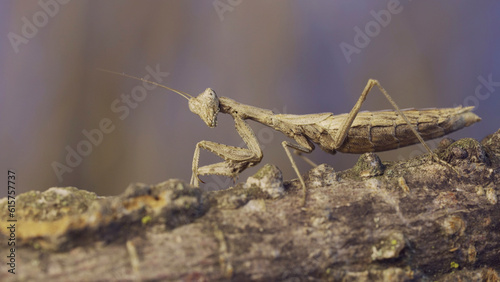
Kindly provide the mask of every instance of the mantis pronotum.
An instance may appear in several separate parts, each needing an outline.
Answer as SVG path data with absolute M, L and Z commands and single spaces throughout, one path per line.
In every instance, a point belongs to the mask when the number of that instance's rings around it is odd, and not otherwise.
M 463 107 L 419 110 L 411 109 L 401 111 L 397 105 L 377 80 L 369 79 L 357 102 L 348 114 L 334 115 L 330 113 L 323 113 L 303 115 L 277 114 L 269 110 L 239 103 L 227 97 L 218 97 L 212 89 L 208 88 L 196 97 L 151 81 L 124 74 L 106 70 L 100 70 L 107 72 L 143 81 L 173 91 L 189 101 L 189 109 L 196 114 L 210 127 L 217 126 L 217 116 L 219 112 L 231 115 L 235 122 L 235 128 L 247 146 L 243 148 L 221 144 L 210 141 L 201 141 L 196 144 L 192 165 L 191 185 L 199 188 L 199 175 L 222 175 L 234 178 L 246 168 L 257 165 L 261 161 L 263 154 L 255 134 L 245 120 L 249 119 L 261 123 L 285 134 L 296 142 L 283 141 L 282 145 L 299 179 L 303 189 L 303 206 L 306 201 L 306 185 L 288 148 L 293 148 L 298 152 L 309 153 L 313 151 L 316 144 L 327 153 L 334 154 L 338 151 L 346 153 L 361 153 L 391 150 L 420 142 L 436 161 L 449 165 L 437 157 L 423 141 L 437 138 L 482 120 L 471 111 L 473 107 Z M 359 112 L 361 106 L 370 91 L 376 85 L 395 109 L 394 111 Z M 223 158 L 222 162 L 199 167 L 200 148 L 207 150 Z

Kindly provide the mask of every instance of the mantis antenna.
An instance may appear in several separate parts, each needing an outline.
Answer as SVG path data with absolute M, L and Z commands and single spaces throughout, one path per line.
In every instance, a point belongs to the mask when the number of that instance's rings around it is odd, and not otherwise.
M 134 76 L 123 73 L 121 73 L 105 69 L 97 68 L 98 72 L 99 71 L 110 73 L 115 75 L 122 76 L 137 80 L 143 81 L 143 82 L 158 86 L 165 89 L 169 90 L 178 94 L 185 98 L 189 101 L 189 100 L 194 97 L 187 93 L 173 89 L 158 83 Z

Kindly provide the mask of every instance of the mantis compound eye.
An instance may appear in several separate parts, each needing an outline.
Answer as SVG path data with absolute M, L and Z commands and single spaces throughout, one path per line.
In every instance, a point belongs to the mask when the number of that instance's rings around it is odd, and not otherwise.
M 215 127 L 217 124 L 217 115 L 219 111 L 219 100 L 215 92 L 211 89 L 207 88 L 204 92 L 200 94 L 195 98 L 191 98 L 189 101 L 189 109 L 194 113 L 200 116 L 201 119 L 210 127 Z

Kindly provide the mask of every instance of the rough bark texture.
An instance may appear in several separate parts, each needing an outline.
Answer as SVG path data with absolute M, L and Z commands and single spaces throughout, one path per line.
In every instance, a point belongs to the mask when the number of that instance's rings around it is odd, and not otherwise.
M 446 138 L 437 150 L 439 157 L 451 166 L 433 160 L 427 155 L 401 162 L 384 163 L 373 153 L 363 154 L 353 169 L 336 173 L 330 166 L 322 165 L 309 171 L 305 176 L 308 187 L 306 208 L 300 208 L 302 192 L 298 181 L 282 182 L 281 172 L 275 166 L 267 165 L 245 183 L 223 191 L 205 193 L 178 180 L 171 180 L 155 185 L 134 184 L 118 197 L 99 197 L 94 194 L 74 188 L 52 188 L 42 193 L 32 192 L 19 195 L 16 200 L 17 227 L 16 232 L 16 275 L 9 274 L 4 263 L 0 275 L 2 281 L 30 280 L 47 281 L 140 280 L 154 281 L 273 280 L 296 281 L 322 280 L 341 281 L 402 281 L 406 280 L 453 281 L 497 281 L 500 268 L 500 205 L 498 201 L 500 182 L 500 130 L 479 142 L 472 139 L 464 139 L 454 142 Z M 6 199 L 1 199 L 0 215 L 4 223 L 7 218 Z M 1 229 L 0 239 L 6 242 L 9 230 Z

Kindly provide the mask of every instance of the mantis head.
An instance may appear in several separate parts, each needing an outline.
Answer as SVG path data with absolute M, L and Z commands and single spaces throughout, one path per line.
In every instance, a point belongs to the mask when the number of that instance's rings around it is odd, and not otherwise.
M 189 98 L 189 107 L 190 111 L 200 116 L 200 117 L 208 126 L 212 128 L 217 125 L 217 115 L 219 111 L 219 100 L 215 92 L 212 89 L 208 88 L 203 92 L 196 97 Z

